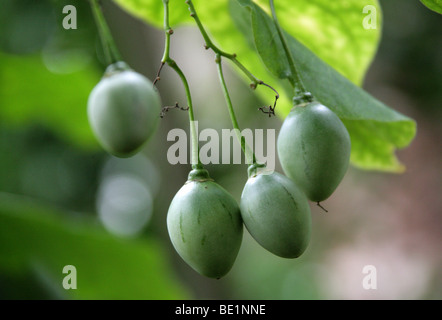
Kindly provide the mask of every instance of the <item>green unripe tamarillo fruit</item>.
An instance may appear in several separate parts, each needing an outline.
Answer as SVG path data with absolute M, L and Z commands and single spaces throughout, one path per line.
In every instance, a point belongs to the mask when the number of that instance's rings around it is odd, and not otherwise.
M 335 190 L 343 178 L 347 170 L 349 162 L 351 149 L 350 136 L 345 126 L 336 114 L 323 105 L 317 102 L 311 102 L 304 106 L 294 107 L 285 120 L 280 130 L 277 143 L 278 154 L 284 173 L 293 180 L 306 194 L 310 200 L 317 202 L 327 199 Z
M 118 62 L 109 66 L 100 82 L 95 86 L 90 95 L 88 101 L 88 116 L 91 127 L 96 137 L 104 149 L 108 152 L 119 157 L 128 157 L 137 152 L 150 137 L 156 128 L 159 119 L 158 115 L 161 108 L 160 98 L 151 81 L 142 75 L 132 70 L 123 62 Z
M 250 175 L 248 180 L 243 190 L 240 203 L 241 212 L 244 223 L 247 229 L 254 239 L 263 247 L 275 255 L 286 258 L 295 258 L 300 256 L 306 249 L 310 240 L 311 228 L 311 215 L 309 203 L 304 193 L 298 188 L 294 182 L 285 176 L 277 172 L 269 173 L 264 172 Z
M 170 238 L 174 247 L 183 260 L 199 273 L 210 278 L 220 278 L 229 272 L 235 261 L 242 241 L 243 233 L 243 225 L 238 204 L 228 192 L 212 180 L 205 169 L 195 169 L 190 172 L 188 180 L 175 196 L 170 205 L 167 216 L 167 225 Z

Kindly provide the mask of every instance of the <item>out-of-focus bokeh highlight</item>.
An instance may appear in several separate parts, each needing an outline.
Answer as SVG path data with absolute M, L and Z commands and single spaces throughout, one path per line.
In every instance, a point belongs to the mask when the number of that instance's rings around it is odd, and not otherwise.
M 366 77 L 364 88 L 386 104 L 417 121 L 418 133 L 411 145 L 397 154 L 407 169 L 402 175 L 362 171 L 351 167 L 335 194 L 321 204 L 328 209 L 327 213 L 312 203 L 313 231 L 310 246 L 302 257 L 292 260 L 279 258 L 265 251 L 245 231 L 243 243 L 234 267 L 226 277 L 220 280 L 206 279 L 195 272 L 180 259 L 169 241 L 166 226 L 167 209 L 174 195 L 186 180 L 190 165 L 171 165 L 167 160 L 167 150 L 174 143 L 167 140 L 167 133 L 174 128 L 181 128 L 188 132 L 187 112 L 171 109 L 162 120 L 156 133 L 138 156 L 126 159 L 119 159 L 106 154 L 98 145 L 87 123 L 86 106 L 89 93 L 100 78 L 105 67 L 96 28 L 87 1 L 63 1 L 1 0 L 0 17 L 0 299 L 11 299 L 438 299 L 442 298 L 442 198 L 441 102 L 442 98 L 442 17 L 415 1 L 388 0 L 380 2 L 383 9 L 383 34 L 378 53 Z M 212 128 L 218 131 L 231 126 L 211 53 L 203 49 L 203 39 L 195 28 L 185 27 L 174 30 L 171 55 L 182 68 L 190 84 L 200 129 Z M 111 1 L 103 1 L 104 13 L 123 57 L 136 70 L 153 80 L 159 67 L 163 48 L 163 32 L 148 26 L 128 15 Z M 280 130 L 281 119 L 267 117 L 256 109 L 269 104 L 274 99 L 270 91 L 268 101 L 261 101 L 226 63 L 226 76 L 241 128 Z M 247 178 L 246 165 L 207 165 L 212 177 L 239 201 L 242 188 Z M 184 90 L 176 74 L 165 66 L 157 86 L 164 105 L 185 104 Z M 63 6 L 76 5 L 78 22 L 76 31 L 62 28 Z M 65 265 L 75 265 L 77 272 L 77 289 L 63 288 Z M 363 288 L 369 276 L 376 276 L 376 289 Z M 376 274 L 366 272 L 366 266 L 374 266 Z M 275 170 L 282 172 L 278 161 Z

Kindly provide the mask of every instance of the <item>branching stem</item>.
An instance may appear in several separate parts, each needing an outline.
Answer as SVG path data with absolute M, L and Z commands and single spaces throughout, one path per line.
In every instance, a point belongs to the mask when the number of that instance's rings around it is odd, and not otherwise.
M 228 59 L 234 63 L 252 82 L 250 85 L 251 88 L 254 89 L 259 85 L 263 85 L 268 87 L 276 93 L 276 97 L 275 102 L 279 98 L 279 94 L 274 88 L 267 84 L 263 81 L 255 77 L 237 58 L 236 54 L 230 54 L 220 49 L 213 43 L 200 20 L 197 14 L 193 4 L 191 0 L 187 0 L 185 1 L 188 6 L 190 13 L 190 15 L 195 21 L 205 42 L 205 48 L 213 50 L 215 54 Z
M 202 168 L 202 165 L 199 156 L 198 135 L 196 131 L 195 120 L 193 106 L 190 89 L 188 82 L 184 74 L 177 64 L 170 56 L 170 38 L 173 33 L 173 29 L 169 26 L 169 0 L 162 0 L 164 7 L 164 20 L 165 42 L 165 48 L 160 68 L 156 77 L 155 82 L 159 80 L 162 67 L 166 64 L 176 72 L 180 78 L 185 90 L 186 97 L 187 101 L 189 118 L 190 127 L 191 143 L 191 152 L 192 168 L 195 169 Z

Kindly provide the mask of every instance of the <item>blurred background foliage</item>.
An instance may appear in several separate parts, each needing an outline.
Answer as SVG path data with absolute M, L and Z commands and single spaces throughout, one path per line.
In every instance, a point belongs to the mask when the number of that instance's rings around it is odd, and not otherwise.
M 81 0 L 0 0 L 0 299 L 394 299 L 442 299 L 441 250 L 442 204 L 441 147 L 442 55 L 441 16 L 429 10 L 417 1 L 387 0 L 379 2 L 383 9 L 383 33 L 378 52 L 365 79 L 364 88 L 383 102 L 418 121 L 418 133 L 412 144 L 397 154 L 408 170 L 399 175 L 363 171 L 351 168 L 335 194 L 323 204 L 330 212 L 326 214 L 312 204 L 313 224 L 312 242 L 304 255 L 296 260 L 281 259 L 265 251 L 245 233 L 242 247 L 232 271 L 222 280 L 207 279 L 198 275 L 177 256 L 168 239 L 165 220 L 169 202 L 186 179 L 189 165 L 169 165 L 166 156 L 168 147 L 167 132 L 173 128 L 187 129 L 187 114 L 172 109 L 162 121 L 158 131 L 140 155 L 129 159 L 116 159 L 104 153 L 95 140 L 87 122 L 86 107 L 89 93 L 100 78 L 105 67 L 97 33 L 88 2 Z M 177 29 L 173 38 L 172 55 L 182 67 L 190 82 L 200 128 L 231 128 L 211 55 L 205 52 L 200 34 L 192 26 Z M 122 56 L 136 70 L 154 79 L 163 49 L 163 33 L 128 15 L 111 1 L 103 1 L 103 9 Z M 282 120 L 265 117 L 256 108 L 268 103 L 259 99 L 235 73 L 229 71 L 227 76 L 242 128 L 273 128 L 278 132 Z M 247 177 L 245 165 L 207 165 L 211 175 L 238 200 Z M 181 85 L 173 72 L 165 68 L 158 86 L 164 105 L 186 100 Z M 374 265 L 378 272 L 378 290 L 364 290 L 361 284 L 364 265 Z M 64 290 L 62 285 L 64 265 L 76 265 L 78 276 L 77 290 Z M 63 7 L 68 4 L 77 8 L 77 30 L 62 29 Z

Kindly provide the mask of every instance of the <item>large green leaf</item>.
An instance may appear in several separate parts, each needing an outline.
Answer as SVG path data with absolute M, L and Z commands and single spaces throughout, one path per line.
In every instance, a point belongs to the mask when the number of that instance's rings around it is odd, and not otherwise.
M 356 84 L 360 84 L 376 52 L 380 36 L 381 26 L 381 11 L 377 0 L 353 0 L 339 1 L 317 0 L 276 0 L 278 12 L 282 26 L 292 35 L 332 66 Z M 216 42 L 222 45 L 224 50 L 237 53 L 241 61 L 248 61 L 250 53 L 248 48 L 244 48 L 244 43 L 229 15 L 230 0 L 213 0 L 209 1 L 193 0 L 194 4 L 201 20 L 215 38 Z M 161 0 L 113 0 L 135 16 L 158 27 L 162 27 L 163 21 L 163 5 Z M 191 21 L 185 0 L 169 0 L 170 22 L 173 27 Z M 371 29 L 362 27 L 367 14 L 375 14 L 376 28 Z M 259 0 L 255 2 L 267 9 L 268 0 Z M 252 60 L 248 65 L 255 62 Z
M 276 14 L 281 25 L 288 33 L 345 76 L 354 83 L 361 84 L 367 69 L 376 53 L 381 31 L 381 10 L 377 0 L 352 0 L 340 1 L 318 0 L 275 0 Z M 270 12 L 268 0 L 257 0 L 256 3 L 267 12 Z
M 71 73 L 61 74 L 53 73 L 47 69 L 40 55 L 18 56 L 0 53 L 0 106 L 0 121 L 3 121 L 3 125 L 10 124 L 22 124 L 37 123 L 53 130 L 67 141 L 82 146 L 89 147 L 98 145 L 88 124 L 86 109 L 89 93 L 100 79 L 101 74 L 91 67 L 85 68 Z
M 49 291 L 48 296 L 65 299 L 69 298 L 76 299 L 185 299 L 189 297 L 185 289 L 177 280 L 163 252 L 165 248 L 152 238 L 124 240 L 110 235 L 93 220 L 71 216 L 64 212 L 35 202 L 23 197 L 0 192 L 0 273 L 14 279 L 29 277 Z M 68 275 L 62 273 L 65 265 L 72 265 L 76 267 L 77 275 L 77 289 L 65 290 L 62 285 L 63 278 Z
M 421 2 L 422 3 L 430 9 L 440 14 L 442 14 L 442 0 L 420 0 Z
M 416 126 L 413 120 L 391 109 L 351 82 L 315 55 L 298 41 L 289 35 L 285 34 L 295 64 L 305 85 L 317 99 L 330 108 L 345 122 L 352 139 L 352 154 L 351 159 L 354 164 L 364 168 L 395 171 L 401 171 L 403 168 L 394 155 L 394 149 L 407 146 L 415 134 Z M 292 77 L 286 56 L 273 21 L 261 8 L 249 0 L 240 0 L 241 4 L 251 12 L 251 26 L 256 47 L 265 64 L 273 74 L 283 79 Z M 286 113 L 290 110 L 284 105 L 284 112 Z M 245 35 L 250 34 L 246 29 Z

